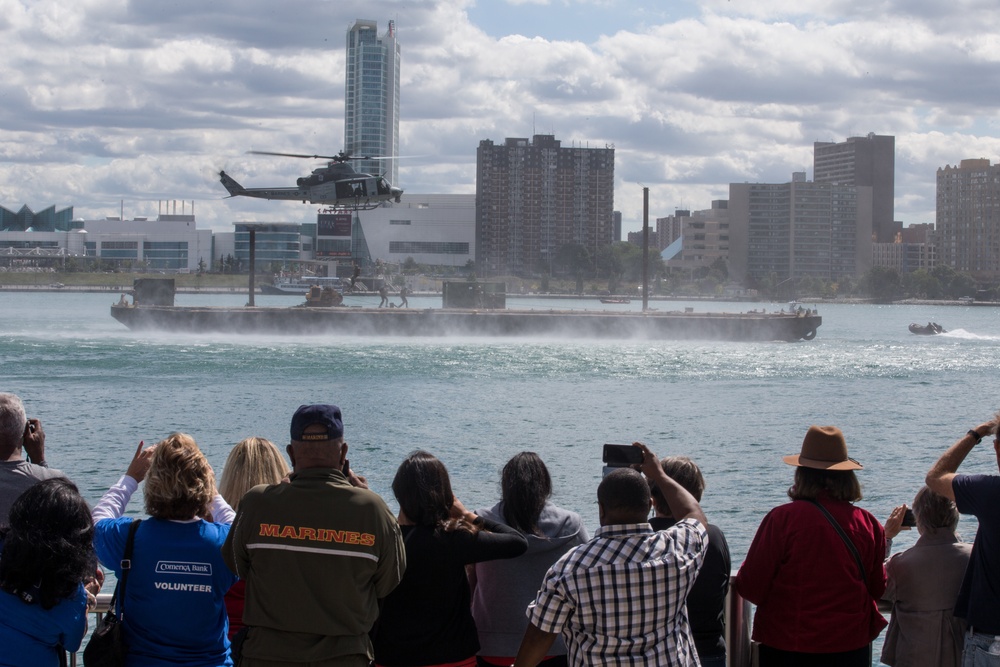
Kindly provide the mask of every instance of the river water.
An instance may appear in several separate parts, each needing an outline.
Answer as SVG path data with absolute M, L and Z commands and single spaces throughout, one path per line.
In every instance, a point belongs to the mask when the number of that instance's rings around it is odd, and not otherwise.
M 236 336 L 130 332 L 108 314 L 117 294 L 0 292 L 0 390 L 19 394 L 47 431 L 47 460 L 75 480 L 91 504 L 122 474 L 140 439 L 150 444 L 176 430 L 192 433 L 219 474 L 231 445 L 249 434 L 287 444 L 290 415 L 301 403 L 332 402 L 342 406 L 351 463 L 395 509 L 389 483 L 402 456 L 417 448 L 430 450 L 449 466 L 456 494 L 470 508 L 493 505 L 499 495 L 498 472 L 510 455 L 523 450 L 538 451 L 553 473 L 556 504 L 581 512 L 591 532 L 598 526 L 595 490 L 602 474 L 601 444 L 645 440 L 659 456 L 684 454 L 699 463 L 709 484 L 702 504 L 710 520 L 725 531 L 737 566 L 742 560 L 762 516 L 783 501 L 794 471 L 780 457 L 797 452 L 809 424 L 836 424 L 844 430 L 851 455 L 862 462 L 863 505 L 883 521 L 895 504 L 909 502 L 936 456 L 969 428 L 987 419 L 1000 405 L 990 386 L 1000 364 L 1000 309 L 974 306 L 821 305 L 822 324 L 815 341 L 792 343 L 738 343 L 686 341 L 589 341 L 550 339 L 493 339 Z M 651 304 L 658 308 L 738 312 L 755 308 L 778 309 L 782 304 L 677 302 Z M 596 300 L 507 299 L 511 308 L 603 308 Z M 245 295 L 177 295 L 177 305 L 242 305 Z M 974 449 L 962 470 L 988 472 L 997 470 L 991 446 Z M 950 331 L 934 338 L 909 334 L 907 324 L 937 321 Z M 294 305 L 297 297 L 256 297 L 257 305 Z M 410 297 L 410 307 L 437 307 L 440 298 Z M 975 522 L 964 517 L 959 529 L 971 541 Z M 375 297 L 348 297 L 349 305 L 376 305 Z M 916 535 L 902 533 L 895 548 L 911 545 Z M 141 514 L 141 494 L 136 494 L 129 511 Z M 640 309 L 638 302 L 607 309 Z
M 48 462 L 69 473 L 91 503 L 123 472 L 139 440 L 153 443 L 176 429 L 193 434 L 219 473 L 230 446 L 243 437 L 256 434 L 286 445 L 290 415 L 303 402 L 334 402 L 342 407 L 352 464 L 394 508 L 389 483 L 401 458 L 415 448 L 425 448 L 440 457 L 450 469 L 456 493 L 469 508 L 490 505 L 498 498 L 498 473 L 504 462 L 521 449 L 539 452 L 554 474 L 555 503 L 581 512 L 591 531 L 598 526 L 595 491 L 601 475 L 601 444 L 645 440 L 658 455 L 685 454 L 699 463 L 708 481 L 704 510 L 727 534 L 736 564 L 742 559 L 761 517 L 784 498 L 793 473 L 780 456 L 797 452 L 809 424 L 836 424 L 844 430 L 852 456 L 862 462 L 863 505 L 883 520 L 894 505 L 912 498 L 930 464 L 949 444 L 1000 406 L 989 387 L 1000 361 L 1000 309 L 974 306 L 821 305 L 824 320 L 815 341 L 792 343 L 740 343 L 684 341 L 608 341 L 493 339 L 242 336 L 132 333 L 109 316 L 112 294 L 0 292 L 0 389 L 17 393 L 46 429 Z M 738 311 L 781 308 L 781 304 L 652 303 L 657 308 Z M 595 300 L 552 301 L 510 297 L 509 307 L 602 308 Z M 246 297 L 235 295 L 178 295 L 177 305 L 240 305 Z M 996 465 L 990 446 L 975 449 L 964 469 L 990 472 Z M 937 321 L 951 331 L 935 338 L 911 335 L 907 323 Z M 293 305 L 297 297 L 257 297 L 258 305 Z M 411 297 L 411 307 L 437 306 L 439 298 Z M 966 535 L 971 538 L 973 525 L 963 519 Z

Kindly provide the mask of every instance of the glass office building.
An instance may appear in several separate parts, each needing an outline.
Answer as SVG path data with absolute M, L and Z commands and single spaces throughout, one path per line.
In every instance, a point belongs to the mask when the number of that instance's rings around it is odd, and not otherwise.
M 345 132 L 343 149 L 350 154 L 359 156 L 366 155 L 397 158 L 399 153 L 400 47 L 396 40 L 394 21 L 389 22 L 387 32 L 380 37 L 377 33 L 377 21 L 357 20 L 347 33 L 345 100 Z M 397 159 L 387 160 L 359 160 L 352 163 L 356 171 L 377 175 L 384 175 L 395 186 L 398 182 L 398 170 Z
M 302 225 L 298 223 L 235 223 L 235 248 L 234 257 L 246 266 L 249 261 L 250 249 L 250 228 L 255 229 L 255 259 L 258 269 L 265 269 L 275 263 L 286 265 L 300 261 L 302 246 L 301 230 Z

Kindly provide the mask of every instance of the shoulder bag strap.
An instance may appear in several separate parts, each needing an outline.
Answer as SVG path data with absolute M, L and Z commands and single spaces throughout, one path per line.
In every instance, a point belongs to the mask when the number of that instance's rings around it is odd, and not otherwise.
M 859 552 L 854 544 L 840 525 L 836 520 L 824 506 L 814 499 L 808 499 L 806 500 L 816 506 L 834 528 L 851 553 L 858 567 L 860 577 L 862 582 L 866 582 L 865 569 Z
M 109 604 L 109 610 L 116 610 L 116 602 L 118 598 L 119 589 L 120 589 L 121 580 L 119 579 L 116 583 L 113 593 L 112 597 Z
M 112 601 L 114 603 L 114 596 L 118 595 L 120 585 L 120 597 L 118 601 L 118 612 L 119 618 L 124 618 L 123 610 L 128 574 L 131 568 L 131 561 L 134 543 L 134 538 L 142 519 L 134 519 L 130 526 L 125 548 L 122 559 L 120 563 L 122 574 L 121 578 L 116 586 Z

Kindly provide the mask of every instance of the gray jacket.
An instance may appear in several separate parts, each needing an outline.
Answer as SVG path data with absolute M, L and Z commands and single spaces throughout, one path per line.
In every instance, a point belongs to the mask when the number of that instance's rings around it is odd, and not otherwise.
M 17 498 L 26 490 L 38 482 L 48 479 L 66 476 L 62 471 L 34 464 L 24 460 L 0 462 L 0 524 L 7 524 L 10 507 Z
M 546 502 L 539 520 L 539 527 L 544 536 L 526 535 L 528 548 L 525 554 L 516 558 L 477 563 L 470 570 L 470 583 L 473 587 L 472 612 L 477 628 L 481 646 L 479 656 L 515 657 L 528 623 L 525 611 L 529 603 L 534 600 L 545 574 L 551 566 L 569 550 L 588 541 L 589 536 L 578 514 Z M 476 514 L 497 522 L 504 523 L 502 502 L 489 509 L 476 509 Z M 549 655 L 561 655 L 567 652 L 561 636 L 549 651 Z

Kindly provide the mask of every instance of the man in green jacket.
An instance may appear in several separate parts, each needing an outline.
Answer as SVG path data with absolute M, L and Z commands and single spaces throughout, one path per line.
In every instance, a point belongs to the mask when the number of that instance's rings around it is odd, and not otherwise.
M 286 447 L 294 468 L 290 483 L 255 487 L 240 500 L 239 511 L 222 551 L 228 567 L 247 582 L 243 621 L 250 628 L 242 649 L 242 667 L 269 667 L 299 663 L 321 666 L 368 666 L 374 655 L 368 634 L 378 615 L 378 602 L 397 586 L 405 570 L 405 552 L 399 528 L 385 502 L 345 465 L 347 451 L 340 408 L 332 405 L 301 405 L 291 421 L 291 443 Z

